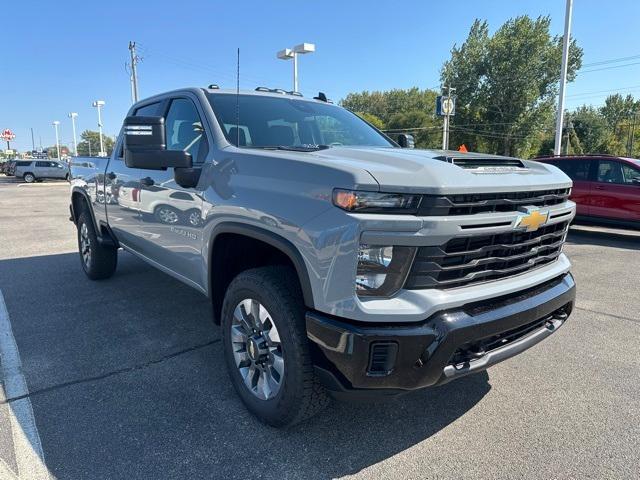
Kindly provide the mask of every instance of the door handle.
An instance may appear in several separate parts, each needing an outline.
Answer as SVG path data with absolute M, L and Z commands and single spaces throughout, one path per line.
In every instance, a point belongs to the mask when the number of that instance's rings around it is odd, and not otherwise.
M 141 185 L 146 186 L 153 186 L 154 184 L 154 180 L 150 177 L 142 177 L 140 181 Z

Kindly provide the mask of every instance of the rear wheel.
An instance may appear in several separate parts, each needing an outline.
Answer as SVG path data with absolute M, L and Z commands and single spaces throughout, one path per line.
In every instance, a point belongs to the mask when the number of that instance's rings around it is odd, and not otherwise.
M 88 277 L 93 280 L 105 279 L 111 277 L 115 271 L 117 264 L 117 249 L 111 246 L 101 245 L 98 241 L 93 222 L 89 213 L 85 208 L 79 216 L 77 225 L 78 233 L 78 243 L 80 258 L 83 269 Z
M 302 293 L 295 280 L 295 272 L 285 267 L 262 267 L 241 272 L 231 283 L 226 292 L 222 312 L 223 339 L 225 359 L 233 385 L 245 405 L 259 420 L 276 427 L 290 426 L 313 416 L 328 404 L 329 398 L 315 376 L 306 333 Z
M 35 176 L 31 173 L 25 173 L 23 176 L 24 181 L 27 183 L 32 183 L 36 180 Z

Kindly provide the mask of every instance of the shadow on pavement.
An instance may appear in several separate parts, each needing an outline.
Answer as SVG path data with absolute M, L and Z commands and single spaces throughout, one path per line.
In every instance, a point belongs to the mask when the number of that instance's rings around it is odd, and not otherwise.
M 283 431 L 264 426 L 247 413 L 229 383 L 223 361 L 218 327 L 212 324 L 209 301 L 199 293 L 126 254 L 120 254 L 118 271 L 110 281 L 90 282 L 82 273 L 76 253 L 0 260 L 0 282 L 21 356 L 48 468 L 58 478 L 331 478 L 355 473 L 424 441 L 471 410 L 490 390 L 486 371 L 440 387 L 380 403 L 333 403 L 327 410 L 304 424 Z
M 593 245 L 627 249 L 632 250 L 640 250 L 640 232 L 632 230 L 627 232 L 619 230 L 614 231 L 605 229 L 598 230 L 575 228 L 571 227 L 567 239 L 567 244 L 588 245 Z

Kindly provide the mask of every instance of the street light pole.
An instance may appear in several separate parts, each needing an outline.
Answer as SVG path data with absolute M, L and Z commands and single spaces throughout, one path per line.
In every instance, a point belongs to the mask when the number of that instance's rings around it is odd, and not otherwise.
M 57 158 L 59 161 L 60 159 L 60 153 L 59 136 L 58 127 L 60 123 L 60 122 L 56 120 L 52 123 L 55 129 L 56 140 Z
M 95 100 L 92 105 L 97 108 L 98 122 L 99 131 L 100 149 L 98 156 L 106 156 L 106 152 L 104 150 L 103 133 L 102 128 L 101 111 L 101 107 L 105 105 L 105 102 L 102 100 Z
M 291 49 L 287 48 L 278 52 L 277 53 L 277 58 L 284 60 L 293 60 L 293 92 L 299 92 L 298 73 L 298 54 L 305 54 L 315 52 L 315 44 L 307 43 L 303 43 L 296 46 Z
M 71 118 L 73 135 L 74 152 L 75 156 L 78 156 L 77 143 L 76 130 L 75 119 L 78 115 L 78 113 L 74 112 L 68 113 L 68 117 Z
M 560 155 L 561 150 L 564 110 L 566 81 L 568 65 L 568 58 L 570 43 L 570 34 L 571 26 L 572 6 L 573 0 L 566 0 L 565 24 L 564 29 L 563 48 L 559 96 L 555 135 L 554 154 L 556 156 Z

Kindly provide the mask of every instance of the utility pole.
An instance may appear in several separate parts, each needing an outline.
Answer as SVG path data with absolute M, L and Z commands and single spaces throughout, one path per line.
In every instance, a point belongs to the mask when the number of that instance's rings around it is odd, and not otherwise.
M 446 102 L 446 109 L 444 105 L 443 106 L 444 114 L 443 131 L 442 150 L 449 150 L 449 132 L 450 116 L 452 107 L 451 94 L 456 91 L 456 88 L 445 86 L 443 88 L 443 96 L 445 95 L 444 90 L 447 91 L 446 95 L 446 99 L 442 99 Z
M 571 21 L 573 0 L 566 0 L 565 24 L 564 29 L 563 48 L 559 97 L 556 124 L 554 151 L 554 155 L 560 155 L 561 149 L 565 94 L 566 81 L 568 65 L 568 59 L 570 40 Z
M 33 128 L 30 128 L 32 141 L 32 151 L 34 151 L 36 150 L 35 147 L 34 135 Z
M 135 104 L 138 100 L 138 91 L 137 68 L 137 64 L 139 59 L 136 53 L 136 42 L 129 41 L 129 47 L 131 59 L 131 77 L 133 96 L 133 100 Z
M 633 120 L 633 122 L 630 126 L 627 154 L 628 157 L 632 157 L 633 153 L 633 147 L 635 131 L 637 112 L 634 112 L 632 116 Z
M 100 150 L 98 156 L 102 157 L 107 155 L 104 150 L 103 133 L 102 129 L 101 108 L 105 105 L 105 101 L 101 100 L 95 100 L 92 105 L 97 108 L 98 124 L 99 130 Z

